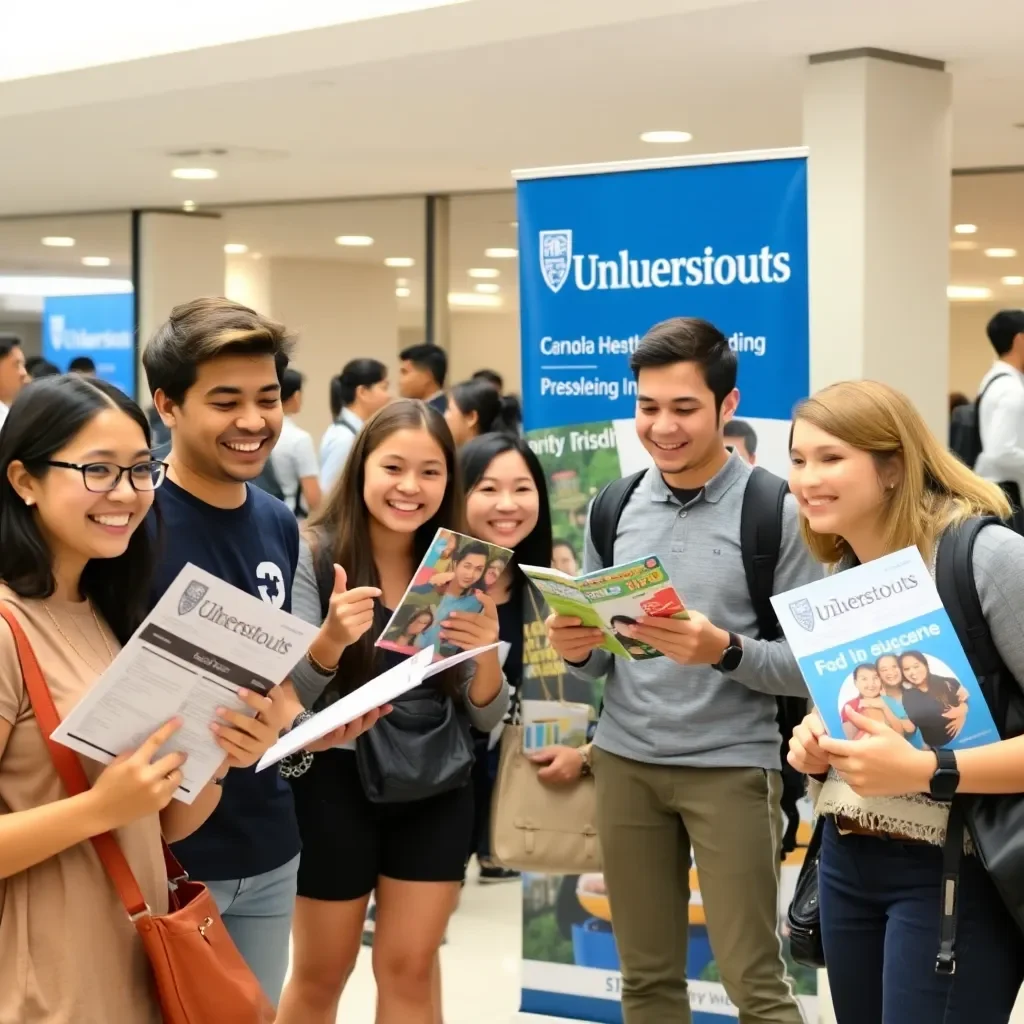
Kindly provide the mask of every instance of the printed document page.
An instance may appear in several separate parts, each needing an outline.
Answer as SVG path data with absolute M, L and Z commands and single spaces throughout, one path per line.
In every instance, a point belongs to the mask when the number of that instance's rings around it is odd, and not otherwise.
M 373 710 L 387 704 L 432 677 L 463 662 L 497 648 L 501 656 L 507 656 L 508 645 L 500 643 L 467 651 L 431 665 L 435 652 L 430 648 L 426 648 L 333 703 L 286 734 L 264 754 L 257 766 L 258 772 Z
M 773 597 L 772 604 L 829 735 L 839 738 L 861 739 L 867 734 L 850 715 L 852 711 L 894 730 L 915 747 L 971 748 L 1000 739 L 980 686 L 918 549 L 911 547 Z
M 177 715 L 184 723 L 160 753 L 182 750 L 188 754 L 176 799 L 191 804 L 225 758 L 210 729 L 218 707 L 250 713 L 238 696 L 240 686 L 265 694 L 287 677 L 317 634 L 318 629 L 230 585 L 189 563 L 100 679 L 54 732 L 53 739 L 96 761 L 106 764 L 122 753 L 133 750 L 158 727 Z

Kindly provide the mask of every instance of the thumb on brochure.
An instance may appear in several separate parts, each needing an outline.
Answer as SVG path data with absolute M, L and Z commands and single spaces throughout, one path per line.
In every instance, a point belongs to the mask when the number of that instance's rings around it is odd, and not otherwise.
M 333 590 L 333 594 L 344 594 L 347 590 L 347 575 L 346 571 L 341 565 L 334 564 L 335 580 Z

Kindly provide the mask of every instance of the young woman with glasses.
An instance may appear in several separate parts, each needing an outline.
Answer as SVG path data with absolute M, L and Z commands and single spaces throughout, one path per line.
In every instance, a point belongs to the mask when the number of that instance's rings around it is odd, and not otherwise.
M 6 623 L 1 623 L 0 640 L 0 1020 L 28 1024 L 159 1024 L 161 1019 L 141 942 L 88 839 L 110 830 L 116 836 L 154 914 L 167 911 L 167 883 L 161 840 L 181 840 L 204 821 L 219 801 L 220 786 L 210 783 L 191 806 L 172 801 L 185 757 L 176 751 L 157 756 L 181 724 L 173 720 L 160 727 L 133 753 L 106 767 L 82 761 L 93 788 L 83 795 L 68 797 L 58 776 L 26 692 L 13 636 Z M 0 437 L 0 599 L 14 613 L 30 642 L 61 718 L 65 717 L 108 666 L 142 619 L 151 561 L 151 543 L 142 525 L 166 470 L 151 456 L 148 420 L 136 404 L 111 384 L 72 375 L 39 379 L 18 394 Z M 268 746 L 224 721 L 216 737 L 226 756 L 218 777 Z M 251 707 L 263 711 L 266 698 L 252 697 Z

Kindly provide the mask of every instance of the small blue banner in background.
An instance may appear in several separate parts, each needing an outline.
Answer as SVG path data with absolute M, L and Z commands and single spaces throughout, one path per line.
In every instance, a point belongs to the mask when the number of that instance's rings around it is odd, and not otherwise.
M 65 373 L 74 357 L 88 356 L 96 363 L 97 375 L 115 385 L 131 397 L 135 397 L 136 357 L 134 342 L 134 297 L 131 293 L 49 297 L 44 300 L 43 321 L 43 356 Z

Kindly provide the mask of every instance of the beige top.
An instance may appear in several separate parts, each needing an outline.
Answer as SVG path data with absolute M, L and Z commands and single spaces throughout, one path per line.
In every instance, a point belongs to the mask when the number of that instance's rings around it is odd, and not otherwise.
M 86 841 L 0 883 L 0 1024 L 160 1024 L 161 1018 L 142 945 L 90 842 Z M 102 634 L 116 654 L 118 644 L 105 626 L 101 634 L 88 604 L 21 599 L 0 584 L 0 599 L 12 604 L 32 645 L 61 717 L 65 716 L 110 661 Z M 26 695 L 12 633 L 0 620 L 0 717 L 14 726 L 0 760 L 0 813 L 15 813 L 67 796 L 54 768 Z M 158 815 L 122 828 L 116 835 L 153 913 L 167 911 L 167 892 Z M 87 777 L 94 781 L 103 766 L 82 758 Z M 77 651 L 73 650 L 50 621 L 48 608 Z

